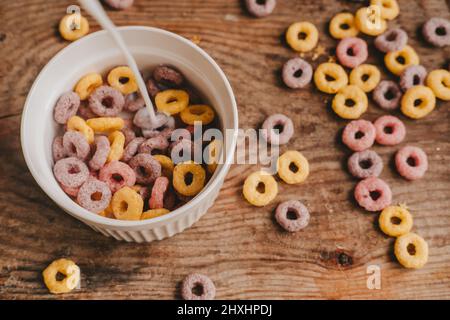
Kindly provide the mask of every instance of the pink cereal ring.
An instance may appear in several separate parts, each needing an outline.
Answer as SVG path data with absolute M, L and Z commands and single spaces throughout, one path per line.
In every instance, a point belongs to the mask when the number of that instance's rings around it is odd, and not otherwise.
M 342 139 L 344 144 L 348 146 L 351 150 L 356 151 L 362 151 L 367 149 L 371 147 L 375 140 L 376 135 L 376 131 L 374 126 L 371 122 L 364 120 L 355 120 L 347 124 L 343 132 Z
M 262 126 L 262 133 L 261 131 L 263 137 L 267 142 L 271 144 L 280 145 L 287 144 L 292 137 L 294 133 L 294 126 L 292 120 L 288 117 L 282 114 L 275 114 L 268 117 L 264 122 Z M 274 130 L 279 126 L 280 128 L 278 133 Z
M 75 198 L 75 196 L 76 198 L 80 189 L 80 187 L 75 188 L 65 187 L 62 185 L 60 185 L 61 189 L 68 195 Z
M 125 147 L 123 155 L 121 160 L 124 162 L 129 162 L 137 153 L 140 146 L 144 141 L 145 143 L 145 138 L 141 137 L 137 137 L 128 143 L 129 144 Z
M 69 118 L 70 118 L 76 114 L 80 105 L 80 99 L 78 95 L 74 92 L 67 92 L 62 95 L 58 100 L 54 109 L 54 118 L 57 123 L 62 124 L 66 124 Z
M 390 188 L 388 184 L 382 180 L 378 178 L 374 177 L 369 177 L 359 182 L 356 187 L 354 192 L 355 198 L 359 205 L 368 211 L 380 211 L 390 205 L 392 201 L 392 193 Z
M 133 157 L 129 162 L 130 166 L 135 173 L 136 181 L 141 184 L 149 184 L 153 183 L 157 178 L 161 176 L 161 167 L 160 163 L 149 154 L 141 153 Z
M 366 61 L 368 57 L 368 47 L 366 42 L 362 39 L 353 37 L 348 37 L 350 38 L 345 38 L 340 41 L 336 49 L 336 54 L 339 61 L 343 66 L 350 68 L 354 68 L 360 65 Z
M 52 146 L 52 150 L 53 158 L 55 162 L 66 157 L 67 155 L 65 152 L 63 144 L 63 137 L 61 136 L 56 136 L 54 140 Z
M 87 166 L 84 162 L 79 159 L 75 157 L 69 157 L 57 161 L 53 167 L 53 171 L 56 179 L 63 187 L 68 188 L 78 188 L 88 179 L 89 175 L 89 170 Z
M 93 92 L 89 98 L 89 106 L 92 111 L 96 114 L 101 117 L 114 117 L 118 115 L 122 110 L 125 104 L 125 100 L 121 92 L 114 88 L 107 86 L 100 86 Z
M 300 230 L 305 228 L 309 223 L 310 218 L 310 214 L 307 208 L 300 201 L 294 200 L 291 200 L 280 203 L 276 209 L 275 218 L 282 228 L 289 232 L 296 232 Z M 293 219 L 288 215 L 291 213 L 293 214 Z
M 404 139 L 406 134 L 406 130 L 405 126 L 401 120 L 396 117 L 390 115 L 386 115 L 377 119 L 374 124 L 376 131 L 376 142 L 382 145 L 395 145 L 401 143 Z
M 84 161 L 88 156 L 90 152 L 90 146 L 83 134 L 77 131 L 67 131 L 63 137 L 63 144 L 64 150 L 67 155 L 71 157 L 76 157 Z
M 214 284 L 210 278 L 205 275 L 201 274 L 189 274 L 183 281 L 181 287 L 181 295 L 184 300 L 210 300 L 214 299 L 216 293 L 216 289 Z M 195 290 L 196 286 L 201 288 L 200 293 L 196 293 Z
M 107 160 L 108 156 L 110 152 L 110 144 L 108 138 L 105 136 L 97 136 L 94 141 L 94 145 L 95 151 L 91 159 L 88 164 L 89 164 L 89 167 L 93 170 L 100 170 L 105 164 Z
M 164 153 L 168 148 L 169 147 L 169 143 L 166 137 L 160 135 L 148 139 L 141 144 L 138 149 L 139 153 L 142 153 L 151 154 L 156 150 L 158 150 Z
M 113 194 L 124 186 L 132 187 L 136 181 L 136 176 L 134 170 L 130 166 L 125 163 L 118 161 L 112 161 L 99 170 L 99 180 L 106 182 Z
M 420 148 L 411 146 L 405 146 L 396 153 L 395 160 L 396 168 L 400 175 L 409 180 L 415 180 L 423 177 L 428 168 L 428 162 L 426 153 Z
M 102 211 L 107 208 L 110 202 L 112 196 L 111 191 L 106 183 L 93 178 L 90 178 L 83 184 L 79 190 L 77 197 L 77 201 L 79 205 L 88 210 L 94 213 L 98 213 Z
M 125 146 L 127 146 L 132 140 L 136 138 L 136 133 L 132 129 L 128 127 L 124 127 L 121 131 L 124 135 L 125 139 Z
M 157 209 L 164 208 L 164 194 L 165 194 L 167 190 L 169 185 L 169 181 L 167 177 L 161 176 L 156 179 L 153 186 L 150 199 L 149 200 L 149 205 L 150 209 Z

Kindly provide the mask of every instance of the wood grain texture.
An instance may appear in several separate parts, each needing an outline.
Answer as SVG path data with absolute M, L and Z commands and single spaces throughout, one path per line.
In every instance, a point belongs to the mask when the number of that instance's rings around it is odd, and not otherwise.
M 135 0 L 135 7 L 123 12 L 110 11 L 111 16 L 118 25 L 146 25 L 164 28 L 190 38 L 201 37 L 200 45 L 217 61 L 231 81 L 239 104 L 240 124 L 241 128 L 257 128 L 267 115 L 280 111 L 293 118 L 296 129 L 296 136 L 286 148 L 301 150 L 310 161 L 311 175 L 305 184 L 291 187 L 280 182 L 280 192 L 275 202 L 264 208 L 255 208 L 246 203 L 241 196 L 243 179 L 254 167 L 234 165 L 230 171 L 220 196 L 206 215 L 190 229 L 170 239 L 149 244 L 126 244 L 104 237 L 61 211 L 39 188 L 28 171 L 21 152 L 19 132 L 21 111 L 27 94 L 38 73 L 54 54 L 68 44 L 57 35 L 57 24 L 71 1 L 51 0 L 2 1 L 0 8 L 0 218 L 0 299 L 54 299 L 177 299 L 179 283 L 190 271 L 207 273 L 217 285 L 217 298 L 226 299 L 265 298 L 302 299 L 308 298 L 331 299 L 389 299 L 450 298 L 450 103 L 439 102 L 435 112 L 421 121 L 404 119 L 408 131 L 405 143 L 422 147 L 428 153 L 430 168 L 424 179 L 411 183 L 398 176 L 392 165 L 393 156 L 398 147 L 374 147 L 386 163 L 382 176 L 392 188 L 394 201 L 407 203 L 414 217 L 414 229 L 428 241 L 430 248 L 429 262 L 424 269 L 415 271 L 403 269 L 393 257 L 393 240 L 383 235 L 376 224 L 377 215 L 364 212 L 354 202 L 352 194 L 356 181 L 346 172 L 344 164 L 350 152 L 339 143 L 338 136 L 346 122 L 337 118 L 329 108 L 330 96 L 320 93 L 312 86 L 304 90 L 293 91 L 285 88 L 280 81 L 280 69 L 285 60 L 296 55 L 283 43 L 283 34 L 289 23 L 306 19 L 316 24 L 321 32 L 320 44 L 326 48 L 327 54 L 312 62 L 314 67 L 325 60 L 337 44 L 326 32 L 328 20 L 336 13 L 346 10 L 355 11 L 358 5 L 347 1 L 317 0 L 280 0 L 274 14 L 264 19 L 254 19 L 246 13 L 240 1 L 196 0 Z M 444 66 L 450 55 L 450 48 L 434 49 L 422 42 L 418 29 L 427 18 L 434 16 L 450 17 L 450 2 L 442 0 L 400 0 L 401 16 L 390 24 L 403 27 L 410 36 L 410 41 L 429 70 Z M 41 279 L 41 271 L 53 260 L 62 256 L 74 259 L 82 269 L 81 289 L 69 294 L 56 297 L 49 294 Z M 273 211 L 278 201 L 299 198 L 309 206 L 312 218 L 308 228 L 296 234 L 286 234 L 274 222 Z M 366 266 L 379 263 L 382 273 L 382 290 L 368 290 L 366 286 Z M 365 119 L 374 120 L 385 112 L 371 104 Z M 373 53 L 369 61 L 381 64 L 383 58 Z M 89 17 L 93 32 L 99 27 Z M 306 59 L 312 61 L 312 54 L 306 54 Z M 384 69 L 384 78 L 390 77 Z

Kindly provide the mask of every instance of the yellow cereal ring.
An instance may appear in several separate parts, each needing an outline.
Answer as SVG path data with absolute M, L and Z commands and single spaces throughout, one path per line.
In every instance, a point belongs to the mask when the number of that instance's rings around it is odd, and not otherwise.
M 185 196 L 194 196 L 200 192 L 203 188 L 205 183 L 206 177 L 205 171 L 201 165 L 197 164 L 192 161 L 187 161 L 176 165 L 173 172 L 173 186 L 178 193 Z M 188 178 L 189 173 L 192 181 L 186 181 Z
M 119 131 L 113 131 L 108 137 L 109 140 L 111 145 L 109 154 L 107 160 L 108 163 L 112 161 L 117 160 L 117 161 L 121 159 L 123 155 L 125 143 L 125 137 L 123 133 Z
M 398 76 L 400 76 L 404 70 L 408 67 L 412 65 L 420 65 L 420 59 L 415 50 L 411 46 L 407 45 L 400 51 L 389 52 L 384 56 L 385 64 L 389 71 Z
M 155 100 L 156 105 L 158 110 L 167 114 L 172 115 L 177 114 L 181 112 L 188 106 L 189 102 L 189 96 L 187 92 L 182 90 L 167 90 L 160 92 L 156 95 Z
M 79 96 L 81 100 L 86 100 L 95 89 L 103 84 L 103 80 L 101 75 L 97 73 L 90 73 L 80 79 L 76 85 L 74 90 Z
M 377 67 L 373 65 L 366 64 L 362 64 L 352 70 L 350 74 L 349 81 L 351 85 L 356 85 L 366 93 L 370 92 L 376 88 L 379 83 L 381 79 L 381 73 Z
M 395 19 L 399 14 L 400 13 L 400 9 L 398 4 L 396 0 L 371 0 L 370 4 L 374 6 L 379 6 L 382 19 L 391 20 Z
M 86 120 L 87 125 L 93 129 L 95 133 L 109 132 L 112 131 L 121 130 L 124 126 L 125 125 L 124 120 L 120 117 L 100 117 L 98 118 L 93 118 Z
M 73 116 L 68 120 L 67 125 L 67 130 L 70 131 L 77 131 L 83 134 L 86 138 L 89 144 L 93 143 L 94 141 L 94 132 L 91 127 L 88 126 L 85 121 L 81 117 L 77 116 Z
M 62 37 L 66 40 L 70 41 L 74 41 L 86 35 L 89 31 L 89 24 L 87 19 L 79 14 L 68 14 L 63 17 L 60 22 L 59 27 L 59 31 Z
M 289 184 L 297 184 L 301 183 L 305 181 L 309 174 L 309 165 L 308 161 L 300 152 L 296 151 L 287 151 L 278 158 L 277 165 L 277 171 L 280 178 L 284 181 Z
M 403 114 L 413 119 L 419 119 L 424 117 L 434 110 L 436 103 L 436 98 L 433 92 L 430 88 L 423 86 L 414 86 L 406 91 L 402 98 L 401 105 L 401 110 Z
M 436 97 L 442 100 L 446 101 L 450 101 L 450 72 L 441 68 L 440 70 L 435 70 L 430 73 L 427 78 L 426 82 L 428 87 L 432 89 Z
M 258 171 L 249 175 L 246 179 L 244 183 L 243 190 L 243 195 L 248 202 L 253 205 L 259 207 L 264 206 L 270 203 L 276 196 L 278 192 L 278 186 L 273 176 L 266 172 L 262 171 Z M 261 192 L 257 189 L 262 188 L 263 186 L 264 190 Z
M 319 33 L 316 27 L 312 23 L 308 22 L 298 22 L 292 24 L 288 29 L 286 35 L 286 40 L 290 47 L 296 51 L 301 52 L 306 52 L 310 51 L 316 47 L 319 39 Z
M 207 169 L 210 174 L 213 174 L 217 168 L 219 162 L 220 154 L 222 146 L 222 142 L 218 140 L 214 140 L 207 146 L 208 154 Z
M 403 235 L 409 233 L 413 225 L 413 219 L 410 213 L 405 207 L 401 206 L 389 206 L 382 211 L 379 217 L 379 224 L 382 231 L 389 236 L 398 237 Z
M 318 66 L 314 74 L 314 81 L 317 88 L 321 91 L 326 93 L 333 94 L 337 93 L 337 92 L 348 84 L 348 77 L 343 67 L 335 63 L 323 63 Z
M 143 212 L 141 216 L 141 220 L 143 220 L 155 218 L 169 213 L 171 212 L 167 209 L 163 208 L 159 209 L 154 209 Z
M 136 82 L 135 77 L 132 71 L 129 67 L 125 66 L 120 66 L 111 70 L 107 76 L 107 80 L 111 87 L 115 88 L 120 91 L 124 95 L 133 93 L 138 90 L 138 86 Z
M 332 37 L 336 39 L 341 39 L 349 37 L 355 37 L 358 35 L 359 31 L 355 23 L 355 18 L 353 14 L 349 13 L 340 13 L 335 16 L 332 19 L 329 26 L 329 31 Z
M 366 94 L 363 90 L 358 87 L 354 85 L 350 85 L 343 88 L 337 93 L 332 102 L 332 108 L 337 115 L 344 119 L 358 119 L 363 113 L 367 111 L 368 105 L 368 99 Z
M 397 238 L 394 247 L 394 251 L 396 256 L 398 260 L 404 267 L 418 269 L 423 267 L 427 263 L 428 257 L 428 245 L 426 241 L 415 233 L 408 233 Z
M 99 213 L 98 213 L 99 215 L 107 218 L 111 218 L 114 219 L 115 217 L 112 210 L 111 203 L 110 203 L 107 208 L 106 208 L 102 211 Z
M 51 293 L 56 294 L 66 293 L 70 292 L 77 287 L 80 281 L 80 269 L 73 261 L 66 259 L 59 259 L 52 262 L 43 272 L 43 276 L 44 282 L 47 287 Z M 60 280 L 57 279 L 58 274 L 64 275 L 64 279 Z
M 129 187 L 123 187 L 114 194 L 111 201 L 111 207 L 114 215 L 116 219 L 123 220 L 140 220 L 143 211 L 144 203 L 142 198 L 136 191 Z
M 385 32 L 387 28 L 387 24 L 386 20 L 382 19 L 381 15 L 381 11 L 375 6 L 371 6 L 369 7 L 365 7 L 361 8 L 356 12 L 355 19 L 355 23 L 357 28 L 363 33 L 372 36 L 376 36 L 380 35 Z
M 170 178 L 171 178 L 173 173 L 174 167 L 175 167 L 173 162 L 172 159 L 164 155 L 158 154 L 154 155 L 153 154 L 153 158 L 159 162 L 161 166 L 162 171 L 162 175 L 167 177 Z
M 191 105 L 180 112 L 180 117 L 183 122 L 189 125 L 194 125 L 195 122 L 201 122 L 203 126 L 210 124 L 214 119 L 215 115 L 214 110 L 210 107 L 206 105 Z

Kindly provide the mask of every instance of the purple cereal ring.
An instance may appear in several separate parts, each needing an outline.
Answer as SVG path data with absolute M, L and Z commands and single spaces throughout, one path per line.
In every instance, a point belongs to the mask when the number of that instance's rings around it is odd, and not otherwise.
M 184 77 L 179 71 L 172 67 L 164 65 L 159 65 L 161 66 L 156 67 L 153 72 L 153 79 L 157 82 L 170 87 L 179 87 L 183 84 L 184 80 Z
M 406 130 L 405 126 L 401 120 L 394 116 L 389 115 L 385 115 L 377 119 L 374 124 L 376 131 L 376 140 L 378 144 L 392 146 L 401 143 L 404 139 L 406 135 Z
M 304 60 L 300 58 L 294 58 L 289 60 L 284 64 L 282 72 L 282 78 L 284 83 L 290 88 L 295 89 L 299 88 L 303 88 L 309 84 L 312 80 L 313 72 L 312 68 L 310 64 Z
M 396 82 L 387 80 L 382 80 L 375 89 L 373 93 L 373 98 L 375 102 L 379 105 L 379 107 L 385 110 L 393 110 L 399 108 L 401 99 L 403 94 L 400 88 Z
M 384 53 L 399 51 L 403 49 L 407 45 L 408 39 L 408 35 L 404 30 L 399 28 L 394 28 L 396 29 L 391 29 L 380 35 L 375 39 L 374 43 L 377 49 Z
M 69 157 L 57 161 L 53 168 L 54 175 L 56 179 L 60 184 L 66 188 L 78 188 L 88 179 L 89 175 L 89 170 L 87 166 L 84 162 L 79 159 L 75 157 Z
M 292 120 L 286 116 L 282 114 L 275 114 L 268 117 L 264 122 L 262 126 L 262 136 L 268 143 L 276 145 L 280 145 L 287 144 L 292 137 L 294 133 L 294 128 Z M 275 130 L 279 130 L 279 133 L 275 132 Z
M 152 130 L 153 129 L 159 128 L 163 126 L 172 118 L 161 112 L 157 112 L 155 116 L 155 123 L 152 123 L 147 108 L 142 108 L 136 112 L 133 119 L 133 124 L 138 127 L 142 129 Z
M 152 188 L 150 200 L 149 198 L 149 205 L 150 209 L 159 209 L 164 208 L 164 196 L 169 186 L 169 180 L 167 177 L 161 176 L 156 179 Z
M 94 213 L 98 213 L 102 211 L 107 208 L 110 202 L 112 196 L 111 191 L 106 183 L 96 179 L 90 177 L 81 187 L 77 195 L 77 200 L 78 204 L 87 210 Z
M 423 177 L 428 168 L 428 162 L 426 153 L 420 148 L 411 146 L 405 146 L 396 153 L 395 160 L 396 168 L 400 175 L 409 180 L 415 180 Z
M 347 163 L 349 171 L 353 176 L 357 178 L 364 179 L 370 177 L 370 176 L 377 177 L 381 174 L 383 167 L 383 162 L 379 155 L 375 152 L 370 150 L 363 150 L 365 151 L 356 152 L 349 158 Z
M 126 101 L 120 91 L 111 87 L 107 86 L 100 86 L 93 92 L 89 98 L 89 106 L 92 111 L 97 115 L 101 117 L 114 117 L 118 115 L 122 110 Z
M 205 275 L 201 274 L 189 274 L 183 281 L 181 287 L 181 295 L 184 300 L 211 300 L 215 298 L 216 290 L 215 286 L 211 279 Z
M 136 133 L 132 129 L 128 127 L 124 127 L 121 131 L 124 135 L 125 139 L 125 146 L 127 146 L 132 140 L 136 138 Z
M 83 102 L 79 106 L 77 114 L 82 118 L 85 120 L 98 117 L 95 113 L 92 112 L 87 103 Z
M 351 150 L 356 151 L 362 151 L 367 149 L 371 147 L 375 140 L 376 135 L 376 131 L 374 126 L 371 122 L 364 120 L 354 120 L 347 124 L 343 132 L 342 137 L 343 143 L 348 146 Z
M 125 96 L 125 99 L 124 110 L 131 112 L 135 112 L 139 110 L 140 109 L 145 107 L 145 102 L 143 98 L 136 92 L 135 92 Z
M 299 201 L 293 200 L 283 202 L 277 206 L 276 210 L 275 217 L 280 226 L 284 228 L 287 232 L 296 232 L 304 228 L 308 225 L 310 219 L 310 215 L 308 209 Z
M 248 12 L 252 15 L 259 18 L 262 17 L 268 16 L 272 13 L 276 6 L 276 0 L 263 0 L 265 1 L 257 0 L 246 0 L 245 2 Z
M 84 161 L 88 156 L 90 152 L 90 146 L 85 136 L 81 133 L 77 131 L 67 131 L 63 137 L 63 145 L 65 153 L 70 157 L 76 157 Z
M 137 153 L 140 146 L 145 140 L 145 138 L 141 137 L 137 137 L 128 143 L 124 150 L 124 152 L 121 161 L 125 162 L 129 162 Z
M 55 162 L 66 157 L 67 155 L 64 149 L 63 142 L 63 137 L 61 136 L 56 136 L 54 140 L 52 145 L 52 149 L 53 159 Z
M 91 169 L 96 171 L 101 169 L 105 164 L 107 160 L 108 156 L 110 152 L 110 144 L 108 138 L 105 136 L 97 136 L 94 141 L 94 147 L 93 147 L 95 151 L 91 159 L 88 164 Z
M 118 10 L 123 10 L 128 8 L 132 6 L 134 1 L 135 0 L 104 0 L 106 4 L 107 4 L 111 7 Z
M 67 92 L 62 95 L 58 100 L 54 109 L 54 118 L 57 123 L 62 124 L 66 124 L 69 118 L 70 118 L 76 114 L 80 105 L 80 99 L 78 95 L 74 92 Z
M 343 66 L 350 68 L 354 68 L 360 65 L 366 61 L 368 57 L 368 50 L 367 43 L 363 40 L 359 38 L 353 37 L 348 37 L 350 38 L 345 38 L 340 41 L 336 49 L 336 54 L 339 61 Z
M 442 47 L 450 45 L 450 22 L 446 19 L 435 17 L 428 20 L 423 26 L 422 31 L 424 37 L 426 41 L 433 45 L 438 47 Z
M 161 89 L 158 85 L 155 80 L 151 79 L 148 79 L 146 83 L 146 87 L 149 94 L 151 98 L 155 98 L 155 97 L 161 90 Z
M 400 79 L 399 84 L 402 90 L 405 92 L 413 86 L 424 85 L 426 77 L 427 77 L 427 71 L 424 66 L 420 65 L 411 65 L 404 70 L 400 76 Z
M 126 186 L 131 187 L 135 184 L 136 180 L 136 176 L 134 170 L 130 166 L 125 163 L 118 161 L 112 161 L 99 170 L 99 180 L 105 182 L 109 187 L 112 193 L 114 193 L 120 189 Z
M 376 177 L 369 177 L 359 182 L 356 187 L 354 192 L 355 198 L 359 205 L 368 211 L 380 211 L 390 205 L 392 201 L 392 193 L 390 188 L 388 184 L 382 180 Z
M 161 176 L 161 166 L 159 162 L 153 158 L 150 154 L 140 153 L 133 157 L 129 162 L 130 167 L 134 170 L 136 178 L 137 183 L 144 184 L 149 184 L 154 183 L 157 178 Z
M 156 150 L 157 150 L 163 153 L 168 149 L 169 145 L 167 138 L 161 135 L 160 135 L 148 139 L 141 144 L 138 149 L 139 153 L 151 154 Z

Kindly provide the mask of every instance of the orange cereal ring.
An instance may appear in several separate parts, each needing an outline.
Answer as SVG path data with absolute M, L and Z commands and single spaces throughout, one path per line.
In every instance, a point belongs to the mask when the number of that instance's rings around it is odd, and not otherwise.
M 358 87 L 354 85 L 350 85 L 341 89 L 336 95 L 333 100 L 332 104 L 332 108 L 336 114 L 342 118 L 347 119 L 358 119 L 363 113 L 367 111 L 368 105 L 368 99 L 366 94 L 363 90 Z
M 101 75 L 97 73 L 90 73 L 80 79 L 76 85 L 74 90 L 79 96 L 81 100 L 86 100 L 95 89 L 103 85 L 103 80 Z
M 251 204 L 259 207 L 264 206 L 270 203 L 276 196 L 278 192 L 278 186 L 273 176 L 263 171 L 258 171 L 249 175 L 246 179 L 244 183 L 243 190 L 243 195 L 246 200 Z
M 43 272 L 43 276 L 44 282 L 47 287 L 51 293 L 55 294 L 59 294 L 66 293 L 70 292 L 78 286 L 80 281 L 80 269 L 73 261 L 66 259 L 59 259 L 52 262 Z M 65 277 L 61 280 L 57 279 L 58 274 L 62 275 Z
M 194 125 L 195 122 L 201 122 L 202 125 L 207 125 L 211 123 L 214 119 L 215 115 L 214 110 L 210 107 L 206 105 L 191 105 L 180 112 L 180 117 L 183 122 L 189 125 Z
M 111 70 L 108 75 L 107 80 L 110 86 L 120 91 L 122 94 L 127 95 L 137 91 L 138 90 L 138 86 L 136 82 L 135 77 L 132 71 L 129 67 L 125 66 L 120 66 Z
M 189 101 L 189 96 L 187 92 L 182 90 L 174 90 L 166 90 L 158 93 L 155 98 L 155 103 L 158 110 L 167 114 L 172 115 L 177 114 L 181 112 L 188 107 Z
M 89 31 L 89 24 L 87 19 L 78 13 L 70 14 L 64 16 L 61 20 L 59 26 L 59 31 L 62 37 L 66 40 L 70 41 L 74 41 L 86 35 Z
M 200 192 L 203 188 L 205 183 L 206 175 L 205 171 L 201 165 L 197 164 L 192 161 L 186 161 L 188 162 L 183 162 L 176 165 L 173 172 L 173 186 L 177 192 L 184 196 L 194 196 Z
M 111 201 L 111 207 L 114 215 L 117 219 L 122 220 L 140 220 L 143 210 L 144 202 L 141 196 L 135 191 L 129 187 L 123 187 L 114 194 Z

